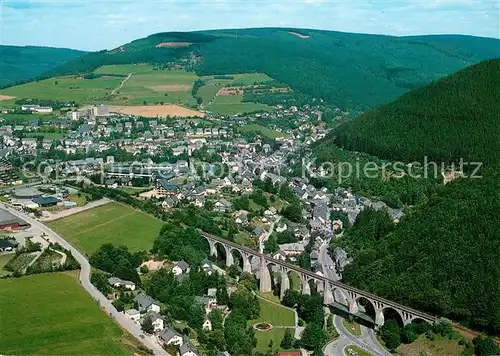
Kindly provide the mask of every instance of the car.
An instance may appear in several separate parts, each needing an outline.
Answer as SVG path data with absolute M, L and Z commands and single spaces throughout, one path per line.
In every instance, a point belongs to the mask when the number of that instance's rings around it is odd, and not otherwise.
M 333 265 L 329 265 L 329 269 L 332 270 L 333 270 Z
M 146 335 L 142 334 L 141 333 L 140 338 L 144 339 L 146 337 L 144 336 Z

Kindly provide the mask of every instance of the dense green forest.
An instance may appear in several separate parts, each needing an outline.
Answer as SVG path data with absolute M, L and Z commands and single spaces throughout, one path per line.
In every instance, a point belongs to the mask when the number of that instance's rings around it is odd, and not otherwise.
M 423 161 L 426 155 L 430 161 L 450 163 L 458 162 L 461 157 L 467 162 L 480 161 L 486 163 L 500 162 L 500 99 L 500 59 L 482 62 L 438 81 L 404 95 L 392 103 L 366 113 L 351 121 L 339 126 L 326 140 L 326 144 L 332 142 L 341 147 L 351 150 L 366 152 L 382 158 L 405 161 Z
M 102 65 L 133 63 L 178 63 L 190 70 L 194 70 L 200 75 L 219 75 L 250 72 L 263 72 L 296 91 L 316 97 L 345 109 L 360 111 L 386 103 L 411 89 L 416 88 L 472 64 L 491 57 L 496 52 L 483 50 L 481 46 L 496 47 L 500 42 L 496 39 L 479 39 L 464 36 L 463 41 L 456 41 L 455 37 L 441 37 L 437 40 L 374 35 L 345 33 L 329 31 L 276 28 L 221 30 L 183 33 L 175 32 L 155 34 L 132 42 L 113 50 L 91 53 L 46 72 L 45 77 L 64 74 L 87 73 Z M 190 45 L 177 47 L 156 47 L 163 42 L 182 42 Z
M 41 75 L 51 69 L 84 54 L 84 52 L 80 51 L 62 48 L 39 47 L 29 46 L 24 47 L 18 46 L 0 46 L 0 86 L 9 85 L 19 82 L 35 78 Z
M 394 226 L 385 213 L 366 210 L 360 215 L 358 221 L 340 242 L 354 253 L 354 262 L 346 268 L 343 278 L 345 282 L 416 308 L 460 321 L 467 325 L 500 333 L 500 235 L 500 166 L 492 166 L 485 170 L 482 179 L 460 179 L 437 189 L 427 203 L 412 209 L 402 222 Z

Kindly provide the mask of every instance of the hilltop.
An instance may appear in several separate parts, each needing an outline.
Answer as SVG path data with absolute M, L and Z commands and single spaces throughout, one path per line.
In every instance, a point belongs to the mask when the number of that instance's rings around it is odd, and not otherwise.
M 346 149 L 365 152 L 385 159 L 407 161 L 422 161 L 425 156 L 434 161 L 448 163 L 456 161 L 462 158 L 466 161 L 480 161 L 486 163 L 500 163 L 500 100 L 500 59 L 482 62 L 402 96 L 393 102 L 364 114 L 351 121 L 341 125 L 325 140 Z
M 36 78 L 49 70 L 75 58 L 79 57 L 86 52 L 63 48 L 24 46 L 0 46 L 0 86 L 10 85 L 16 83 Z
M 330 31 L 278 28 L 263 28 L 259 29 L 221 30 L 181 33 L 177 32 L 159 33 L 137 40 L 114 49 L 91 53 L 70 61 L 46 72 L 44 76 L 53 76 L 91 72 L 103 65 L 141 63 L 159 64 L 176 63 L 200 76 L 245 73 L 263 73 L 296 91 L 316 97 L 346 109 L 360 111 L 386 103 L 406 92 L 480 61 L 500 54 L 493 51 L 482 51 L 483 45 L 489 48 L 497 48 L 500 43 L 498 39 L 481 39 L 480 46 L 476 37 L 464 37 L 463 41 L 456 41 L 455 37 L 423 38 L 415 37 L 411 38 L 347 33 Z

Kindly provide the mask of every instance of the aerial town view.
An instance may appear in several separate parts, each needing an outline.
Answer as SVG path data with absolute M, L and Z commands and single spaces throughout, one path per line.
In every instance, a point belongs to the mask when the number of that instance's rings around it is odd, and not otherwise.
M 0 8 L 0 355 L 327 356 L 500 356 L 500 8 L 498 2 L 437 0 L 409 1 L 242 1 L 51 1 L 3 0 Z

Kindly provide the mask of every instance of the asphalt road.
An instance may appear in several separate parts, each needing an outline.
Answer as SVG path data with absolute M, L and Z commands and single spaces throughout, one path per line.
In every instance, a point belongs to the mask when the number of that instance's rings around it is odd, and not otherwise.
M 344 355 L 344 348 L 349 345 L 356 345 L 376 356 L 390 356 L 391 354 L 382 347 L 378 341 L 374 330 L 361 325 L 362 334 L 358 337 L 354 336 L 343 327 L 341 317 L 337 315 L 333 315 L 333 321 L 335 327 L 339 333 L 340 337 L 336 340 L 326 345 L 325 350 L 325 356 Z M 328 252 L 328 248 L 330 244 L 330 240 L 327 240 L 320 248 L 318 260 L 323 267 L 323 272 L 324 276 L 337 281 L 341 279 L 337 273 L 335 268 L 331 269 L 329 268 L 335 264 Z M 346 296 L 338 289 L 335 289 L 334 294 L 334 300 L 347 306 L 348 305 Z
M 12 214 L 26 221 L 47 235 L 46 237 L 53 242 L 57 242 L 66 249 L 71 251 L 72 254 L 81 266 L 79 279 L 82 286 L 99 304 L 121 327 L 125 329 L 137 339 L 141 343 L 153 351 L 155 355 L 162 355 L 171 356 L 166 351 L 157 344 L 145 337 L 141 329 L 133 321 L 123 314 L 117 311 L 116 309 L 107 298 L 90 283 L 90 275 L 91 267 L 86 257 L 55 232 L 40 222 L 17 210 L 7 207 L 6 209 Z

